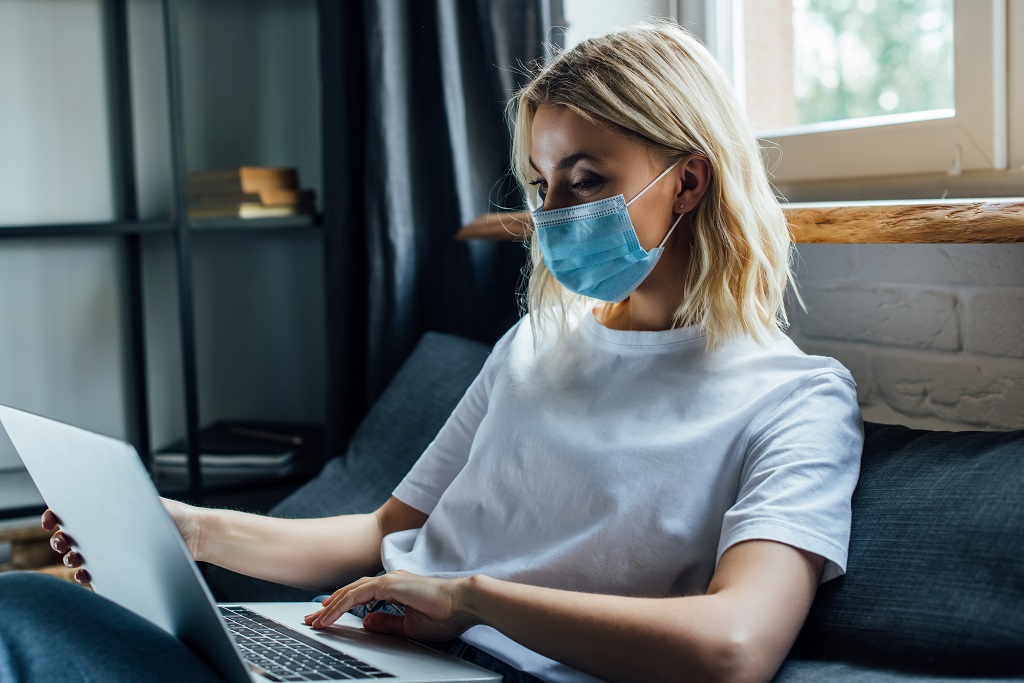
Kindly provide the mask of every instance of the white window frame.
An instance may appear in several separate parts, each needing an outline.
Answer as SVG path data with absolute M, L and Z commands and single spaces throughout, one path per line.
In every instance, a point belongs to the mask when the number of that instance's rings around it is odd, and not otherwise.
M 954 111 L 945 110 L 918 115 L 900 115 L 797 127 L 785 130 L 757 132 L 765 147 L 775 184 L 818 180 L 943 173 L 957 175 L 965 171 L 1006 169 L 1008 165 L 1008 42 L 1007 0 L 954 0 Z M 704 40 L 726 69 L 733 73 L 738 91 L 742 92 L 743 74 L 738 41 L 733 41 L 734 31 L 740 29 L 742 0 L 677 0 L 671 10 L 673 17 Z M 1016 0 L 1018 11 L 1024 11 L 1024 2 Z

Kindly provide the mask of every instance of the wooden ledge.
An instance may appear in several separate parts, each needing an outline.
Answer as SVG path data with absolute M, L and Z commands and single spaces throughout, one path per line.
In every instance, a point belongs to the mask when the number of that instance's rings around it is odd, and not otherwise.
M 985 200 L 969 199 L 964 200 L 825 203 L 791 203 L 783 206 L 796 243 L 917 243 L 921 244 L 1024 243 L 1024 198 L 994 198 Z M 460 228 L 455 239 L 511 240 L 526 241 L 533 230 L 529 212 L 485 213 Z

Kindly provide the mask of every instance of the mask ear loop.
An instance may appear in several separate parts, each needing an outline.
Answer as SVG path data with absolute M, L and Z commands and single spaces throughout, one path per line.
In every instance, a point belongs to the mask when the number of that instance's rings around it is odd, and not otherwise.
M 664 171 L 630 201 L 626 203 L 627 207 L 638 199 L 652 187 L 656 184 L 678 165 L 678 161 L 670 166 Z M 657 248 L 662 249 L 682 218 L 684 214 L 680 213 L 668 232 Z
M 625 204 L 627 207 L 638 199 L 651 188 L 667 175 L 671 170 L 677 166 L 679 162 L 677 161 L 670 166 L 657 177 L 646 187 L 639 193 Z
M 662 249 L 680 221 L 685 214 L 681 212 L 672 225 L 670 229 L 660 244 L 659 243 L 658 249 Z

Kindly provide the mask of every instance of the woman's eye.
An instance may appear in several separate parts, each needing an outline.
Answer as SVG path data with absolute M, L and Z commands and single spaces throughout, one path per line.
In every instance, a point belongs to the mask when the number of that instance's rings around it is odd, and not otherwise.
M 603 179 L 596 177 L 585 177 L 570 184 L 569 187 L 573 192 L 579 195 L 584 195 L 591 194 L 598 191 L 603 185 Z M 538 197 L 542 201 L 545 199 L 549 189 L 547 180 L 538 179 L 528 183 L 537 188 Z
M 603 178 L 591 174 L 587 174 L 578 179 L 576 182 L 572 183 L 571 187 L 576 193 L 587 194 L 596 191 L 603 186 Z

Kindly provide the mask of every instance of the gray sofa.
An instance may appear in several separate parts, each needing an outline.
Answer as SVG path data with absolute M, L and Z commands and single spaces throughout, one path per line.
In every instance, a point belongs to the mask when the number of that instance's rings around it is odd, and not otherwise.
M 1024 680 L 1024 431 L 1001 433 L 930 432 L 867 423 L 861 477 L 853 499 L 854 511 L 848 574 L 821 587 L 799 640 L 775 680 L 782 682 Z M 356 432 L 345 455 L 329 461 L 320 474 L 275 507 L 270 514 L 282 517 L 314 517 L 370 511 L 382 504 L 446 420 L 490 351 L 479 343 L 447 335 L 427 333 Z M 209 566 L 206 577 L 219 600 L 306 600 L 311 592 L 262 582 Z

